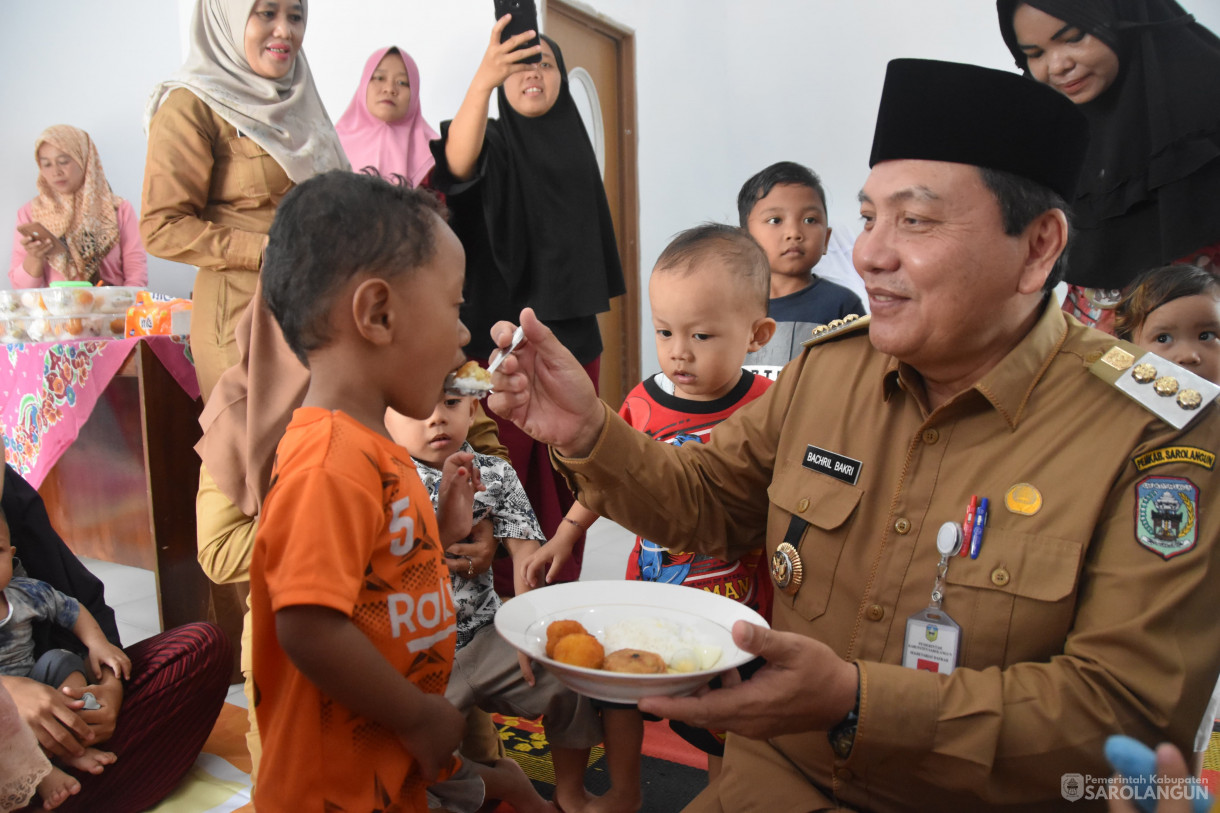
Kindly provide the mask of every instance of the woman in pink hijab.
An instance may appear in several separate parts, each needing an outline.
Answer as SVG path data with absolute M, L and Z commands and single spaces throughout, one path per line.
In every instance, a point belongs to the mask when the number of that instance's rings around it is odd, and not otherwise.
M 433 166 L 434 160 L 429 148 L 429 141 L 440 136 L 422 117 L 419 95 L 419 71 L 415 62 L 407 52 L 394 45 L 375 51 L 366 62 L 360 84 L 345 112 L 335 126 L 353 170 L 358 171 L 370 166 L 387 178 L 396 174 L 406 179 L 412 187 L 421 185 Z

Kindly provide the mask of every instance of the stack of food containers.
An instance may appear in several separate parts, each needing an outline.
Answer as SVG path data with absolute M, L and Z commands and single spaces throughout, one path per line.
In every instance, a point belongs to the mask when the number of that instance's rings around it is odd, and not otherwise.
M 14 290 L 0 290 L 0 340 L 7 344 L 26 342 L 52 342 L 92 338 L 120 338 L 124 336 L 126 312 L 135 302 L 139 287 L 117 286 L 85 287 L 57 286 L 49 288 Z

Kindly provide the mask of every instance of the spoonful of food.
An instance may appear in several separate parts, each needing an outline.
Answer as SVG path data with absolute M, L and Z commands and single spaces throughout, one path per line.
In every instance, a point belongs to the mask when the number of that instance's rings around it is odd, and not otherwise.
M 477 361 L 470 360 L 446 376 L 444 387 L 446 394 L 459 397 L 470 396 L 481 398 L 489 392 L 491 388 L 490 372 L 480 367 Z
M 510 346 L 492 361 L 485 371 L 474 361 L 468 361 L 455 371 L 450 373 L 445 379 L 444 386 L 446 393 L 462 397 L 467 396 L 482 397 L 491 391 L 491 374 L 496 371 L 504 359 L 514 351 L 524 339 L 523 328 L 517 327 L 513 334 Z

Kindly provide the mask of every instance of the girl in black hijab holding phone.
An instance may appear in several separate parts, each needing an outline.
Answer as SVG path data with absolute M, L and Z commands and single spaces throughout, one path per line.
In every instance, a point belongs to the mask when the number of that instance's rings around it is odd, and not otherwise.
M 1075 233 L 1066 279 L 1071 286 L 1064 309 L 1112 333 L 1113 308 L 1133 277 L 1148 269 L 1181 260 L 1220 270 L 1220 87 L 1220 40 L 1172 0 L 997 0 L 1001 33 L 1018 66 L 1029 76 L 1056 89 L 1078 104 L 1091 123 L 1091 141 L 1072 208 Z
M 596 385 L 602 344 L 596 315 L 609 310 L 609 300 L 626 291 L 610 213 L 594 150 L 569 89 L 566 68 L 559 45 L 544 35 L 538 45 L 521 47 L 536 36 L 532 30 L 500 40 L 511 17 L 505 15 L 494 26 L 486 52 L 455 118 L 442 123 L 440 139 L 430 143 L 436 160 L 431 186 L 445 195 L 452 215 L 450 224 L 462 241 L 468 259 L 462 316 L 473 337 L 466 350 L 472 358 L 486 360 L 494 348 L 488 331 L 498 320 L 518 321 L 521 308 L 530 306 L 583 365 Z M 537 444 L 508 421 L 499 421 L 500 434 L 547 537 L 552 537 L 574 499 L 564 482 L 552 470 L 545 445 Z M 579 576 L 583 540 L 557 581 L 573 581 Z M 500 119 L 488 119 L 491 92 L 496 91 Z M 512 580 L 497 572 L 497 589 L 512 593 Z M 542 60 L 531 64 L 523 60 L 539 53 Z

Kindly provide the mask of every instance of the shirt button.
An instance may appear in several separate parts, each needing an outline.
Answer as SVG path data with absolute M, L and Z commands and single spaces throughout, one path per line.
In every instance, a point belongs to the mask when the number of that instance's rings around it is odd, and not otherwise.
M 806 498 L 802 498 L 799 502 L 797 507 L 798 513 L 802 513 L 806 511 L 809 505 L 809 500 Z
M 991 574 L 991 582 L 998 587 L 1004 587 L 1010 582 L 1011 578 L 1010 574 L 1005 568 L 1001 567 L 994 570 Z
M 847 782 L 853 780 L 853 774 L 849 769 L 842 767 L 835 769 L 835 777 L 842 781 Z
M 867 612 L 867 617 L 872 621 L 876 622 L 882 620 L 885 614 L 885 610 L 881 605 L 873 604 L 868 607 Z
M 933 428 L 929 428 L 922 433 L 922 438 L 925 443 L 929 445 L 935 444 L 939 439 L 939 434 L 937 430 Z
M 894 524 L 894 528 L 897 533 L 901 535 L 905 535 L 910 531 L 911 525 L 910 521 L 905 518 L 899 518 Z
M 1089 352 L 1085 357 L 1085 362 L 1090 365 L 1095 363 L 1100 360 L 1103 354 L 1101 350 L 1095 350 Z

